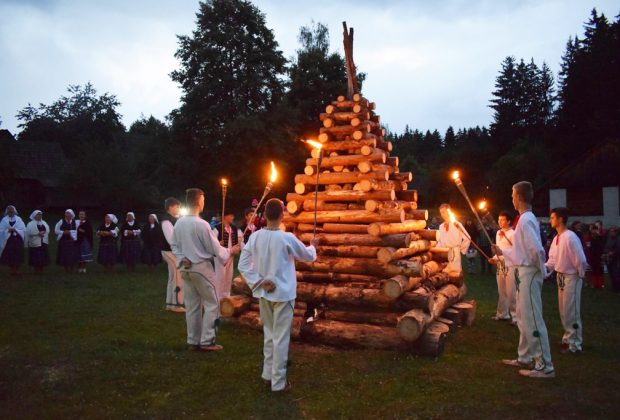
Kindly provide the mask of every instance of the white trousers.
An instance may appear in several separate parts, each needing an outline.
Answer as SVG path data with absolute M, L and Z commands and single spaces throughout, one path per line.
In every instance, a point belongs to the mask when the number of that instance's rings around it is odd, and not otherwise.
M 558 300 L 560 316 L 564 331 L 562 342 L 568 344 L 571 351 L 581 351 L 583 342 L 582 333 L 582 326 L 580 313 L 581 299 L 581 293 L 583 281 L 578 274 L 569 274 L 557 273 L 558 295 Z
M 450 247 L 448 253 L 448 264 L 445 271 L 456 271 L 461 272 L 462 270 L 461 255 L 461 251 L 459 246 L 455 247 Z
M 181 268 L 181 275 L 185 285 L 185 301 L 187 332 L 187 343 L 190 345 L 199 345 L 206 346 L 215 344 L 217 329 L 219 322 L 219 302 L 215 283 L 216 279 L 215 273 L 211 263 L 207 261 L 196 264 L 194 264 L 188 269 Z
M 285 302 L 272 302 L 262 298 L 260 300 L 260 315 L 263 326 L 264 336 L 264 346 L 263 350 L 264 358 L 262 377 L 264 380 L 271 381 L 271 387 L 272 391 L 277 391 L 282 390 L 286 386 L 288 354 L 291 334 L 291 328 L 294 312 L 294 300 Z
M 542 314 L 542 294 L 543 276 L 537 267 L 520 266 L 515 268 L 515 280 L 517 292 L 517 323 L 520 333 L 518 352 L 518 360 L 524 363 L 535 362 L 535 369 L 549 372 L 554 370 L 551 357 L 548 333 Z
M 496 276 L 499 298 L 496 312 L 496 316 L 501 319 L 511 319 L 516 322 L 516 290 L 514 274 L 514 267 L 507 267 L 503 264 L 498 264 Z
M 179 271 L 176 265 L 176 258 L 171 251 L 161 251 L 162 256 L 168 267 L 168 277 L 166 299 L 166 308 L 170 309 L 178 307 L 183 307 L 184 302 L 183 295 L 183 288 L 184 284 Z
M 219 261 L 215 260 L 215 266 L 216 274 L 218 278 L 218 295 L 220 299 L 224 297 L 229 297 L 232 284 L 233 275 L 234 271 L 234 258 L 230 258 L 226 265 L 222 265 Z

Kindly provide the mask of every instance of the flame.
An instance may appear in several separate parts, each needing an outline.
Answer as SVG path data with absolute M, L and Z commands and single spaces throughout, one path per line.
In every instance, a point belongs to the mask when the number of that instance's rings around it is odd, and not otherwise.
M 179 212 L 180 216 L 186 216 L 188 213 L 188 209 L 184 207 L 181 207 Z
M 456 223 L 456 218 L 454 214 L 451 210 L 452 209 L 449 209 L 447 210 L 449 215 L 450 221 L 452 224 Z
M 454 171 L 452 174 L 452 179 L 455 180 L 459 179 L 460 178 L 460 174 L 459 171 Z
M 270 182 L 272 182 L 272 183 L 276 181 L 278 174 L 277 170 L 273 161 L 271 161 L 271 169 Z
M 305 142 L 309 144 L 314 148 L 318 150 L 321 150 L 323 145 L 320 143 L 313 140 L 305 140 Z
M 487 204 L 486 200 L 482 200 L 478 205 L 478 209 L 482 211 L 487 209 Z
M 228 180 L 226 178 L 222 178 L 221 181 L 222 186 L 227 186 L 228 184 Z

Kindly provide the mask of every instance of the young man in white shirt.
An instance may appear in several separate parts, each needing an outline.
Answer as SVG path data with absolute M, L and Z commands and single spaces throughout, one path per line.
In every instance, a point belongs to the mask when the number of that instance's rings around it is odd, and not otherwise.
M 498 302 L 496 314 L 491 318 L 496 321 L 509 321 L 516 326 L 516 290 L 514 274 L 514 267 L 507 265 L 504 257 L 495 255 L 489 262 L 496 265 L 496 277 L 498 288 Z M 511 226 L 512 220 L 512 216 L 507 211 L 502 211 L 498 217 L 498 224 L 500 228 L 496 234 L 496 244 L 502 251 L 512 248 L 514 237 L 514 231 Z
M 162 217 L 161 228 L 163 238 L 161 238 L 162 248 L 162 257 L 168 267 L 168 278 L 165 307 L 167 311 L 178 312 L 185 312 L 183 288 L 183 281 L 170 245 L 173 237 L 174 227 L 179 218 L 181 202 L 174 197 L 170 197 L 165 200 L 164 204 L 166 212 Z
M 216 336 L 219 323 L 219 305 L 218 286 L 214 266 L 216 257 L 223 264 L 230 258 L 230 251 L 222 247 L 207 222 L 199 217 L 204 208 L 204 192 L 196 187 L 186 190 L 186 199 L 188 207 L 188 215 L 178 220 L 174 227 L 173 237 L 171 247 L 174 254 L 185 285 L 185 301 L 187 332 L 187 343 L 192 348 L 204 351 L 218 351 L 224 348 L 216 343 Z M 238 247 L 232 250 L 239 252 Z
M 243 232 L 234 225 L 234 212 L 231 210 L 227 210 L 222 219 L 222 224 L 220 224 L 213 230 L 221 245 L 231 251 L 231 257 L 224 266 L 216 261 L 215 266 L 215 270 L 219 280 L 219 295 L 220 299 L 230 296 L 234 270 L 234 256 L 238 255 L 230 250 L 236 245 L 240 245 L 241 250 L 244 246 L 244 239 Z
M 449 213 L 450 205 L 445 203 L 439 206 L 440 214 L 444 221 L 439 227 L 439 238 L 437 246 L 449 248 L 448 254 L 449 262 L 445 270 L 462 272 L 461 254 L 465 255 L 470 245 L 470 238 L 466 236 L 464 226 L 459 222 L 451 223 Z
M 546 255 L 541 243 L 541 238 L 539 224 L 531 210 L 533 198 L 533 189 L 532 184 L 526 181 L 522 181 L 512 186 L 512 199 L 515 209 L 519 212 L 520 216 L 513 238 L 513 248 L 503 250 L 496 245 L 492 245 L 495 255 L 504 256 L 507 266 L 515 266 L 515 280 L 517 291 L 517 323 L 520 333 L 518 352 L 518 358 L 510 360 L 506 359 L 501 361 L 506 365 L 525 368 L 518 371 L 523 376 L 534 378 L 555 378 L 555 373 L 551 358 L 548 334 L 542 312 L 542 292 L 543 278 L 546 272 L 545 265 Z
M 553 208 L 550 213 L 550 223 L 557 233 L 550 246 L 549 255 L 546 266 L 550 273 L 555 271 L 557 275 L 559 309 L 561 321 L 565 331 L 562 340 L 562 352 L 574 354 L 581 352 L 583 343 L 580 310 L 581 292 L 586 270 L 588 266 L 581 242 L 575 233 L 568 229 L 566 225 L 568 218 L 568 208 Z
M 284 205 L 279 199 L 270 199 L 265 206 L 265 216 L 267 220 L 267 226 L 251 235 L 241 254 L 238 269 L 246 280 L 255 297 L 260 299 L 260 314 L 264 332 L 264 363 L 261 377 L 270 386 L 272 391 L 287 391 L 292 387 L 287 380 L 287 366 L 291 327 L 293 319 L 294 302 L 296 298 L 296 283 L 295 260 L 314 261 L 317 255 L 315 247 L 318 243 L 317 239 L 311 240 L 311 245 L 307 247 L 291 233 L 281 231 L 279 227 L 283 219 Z

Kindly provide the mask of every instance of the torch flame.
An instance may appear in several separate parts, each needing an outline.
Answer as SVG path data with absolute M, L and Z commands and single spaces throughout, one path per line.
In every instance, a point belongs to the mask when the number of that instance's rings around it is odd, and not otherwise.
M 459 179 L 460 178 L 460 174 L 459 171 L 454 171 L 452 174 L 452 179 L 455 180 Z
M 180 216 L 184 216 L 188 215 L 189 212 L 187 208 L 183 207 L 181 207 L 179 212 Z
M 484 211 L 482 210 L 486 210 L 487 206 L 487 204 L 486 200 L 483 200 L 479 203 L 478 208 L 478 209 Z
M 228 182 L 226 178 L 222 178 L 221 181 L 222 186 L 227 186 L 228 184 Z
M 320 143 L 313 140 L 306 140 L 305 142 L 309 144 L 314 148 L 318 150 L 321 150 L 323 145 Z
M 454 214 L 451 210 L 452 209 L 449 209 L 447 210 L 449 215 L 450 221 L 452 224 L 456 223 L 456 218 Z
M 276 169 L 275 165 L 273 161 L 271 161 L 271 173 L 270 180 L 272 183 L 276 181 L 278 173 Z

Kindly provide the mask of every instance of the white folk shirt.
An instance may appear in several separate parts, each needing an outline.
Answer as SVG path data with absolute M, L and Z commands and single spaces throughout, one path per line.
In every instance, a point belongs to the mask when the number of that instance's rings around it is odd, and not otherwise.
M 464 226 L 459 221 L 452 223 L 443 222 L 439 227 L 439 239 L 437 245 L 439 247 L 458 248 L 462 254 L 465 254 L 469 248 L 470 244 L 470 240 L 463 234 L 459 228 L 465 231 Z M 456 226 L 457 223 L 459 227 Z
M 557 235 L 553 240 L 549 252 L 549 258 L 546 264 L 549 272 L 554 271 L 564 274 L 578 274 L 581 278 L 585 278 L 585 273 L 588 266 L 581 242 L 577 235 L 569 230 L 567 230 L 560 235 Z
M 230 256 L 229 250 L 221 246 L 217 238 L 208 223 L 196 215 L 188 215 L 181 218 L 175 225 L 172 239 L 171 248 L 176 258 L 178 267 L 182 267 L 182 260 L 186 257 L 192 264 L 196 264 L 217 258 L 222 264 L 226 263 Z
M 310 262 L 315 260 L 317 256 L 315 246 L 306 246 L 291 233 L 278 230 L 261 229 L 251 235 L 241 254 L 238 268 L 252 290 L 254 298 L 262 298 L 274 302 L 286 302 L 296 299 L 296 282 L 295 259 Z M 261 285 L 264 280 L 271 280 L 277 287 L 270 293 L 265 292 Z
M 161 227 L 165 238 L 169 245 L 172 243 L 174 229 L 174 225 L 168 220 L 163 220 L 161 224 Z
M 541 238 L 539 224 L 533 213 L 529 211 L 522 213 L 519 220 L 512 239 L 513 245 L 510 249 L 502 250 L 507 266 L 514 267 L 526 266 L 538 268 L 544 276 L 545 272 L 545 265 L 546 255 L 541 243 Z
M 507 231 L 501 230 L 497 231 L 496 236 L 496 244 L 503 252 L 508 249 L 512 248 L 514 241 L 514 230 L 510 227 Z M 494 256 L 493 259 L 498 260 L 505 262 L 504 256 L 497 257 L 499 256 Z M 503 231 L 503 236 L 502 234 Z

